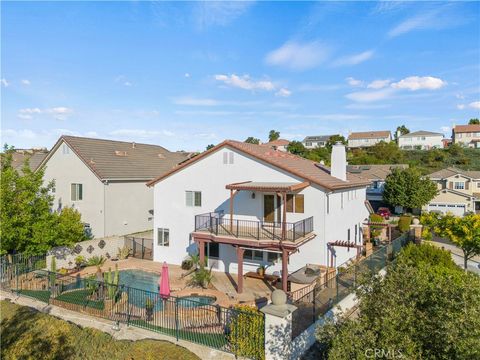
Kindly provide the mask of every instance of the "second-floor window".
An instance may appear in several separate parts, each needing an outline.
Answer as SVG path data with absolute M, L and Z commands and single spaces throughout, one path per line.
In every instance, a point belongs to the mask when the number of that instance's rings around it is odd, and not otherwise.
M 201 192 L 199 191 L 186 191 L 186 204 L 187 206 L 196 207 L 200 207 L 202 204 L 202 199 Z
M 454 189 L 461 190 L 465 189 L 465 183 L 463 182 L 455 182 L 454 185 Z
M 302 194 L 287 194 L 287 196 L 286 211 L 292 213 L 304 213 L 304 195 Z
M 83 200 L 83 184 L 71 184 L 71 199 L 72 201 L 76 201 Z

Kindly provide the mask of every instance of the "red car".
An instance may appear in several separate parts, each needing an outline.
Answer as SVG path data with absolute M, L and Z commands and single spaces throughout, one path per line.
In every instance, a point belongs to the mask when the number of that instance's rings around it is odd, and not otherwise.
M 381 216 L 385 219 L 388 220 L 392 214 L 391 213 L 389 209 L 385 207 L 381 207 L 377 210 L 377 214 Z

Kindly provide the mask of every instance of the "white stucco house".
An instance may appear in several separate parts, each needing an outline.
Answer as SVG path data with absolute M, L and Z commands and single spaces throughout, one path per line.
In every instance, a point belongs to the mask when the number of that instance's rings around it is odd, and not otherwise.
M 306 136 L 302 142 L 303 145 L 308 149 L 313 149 L 319 147 L 325 147 L 330 138 L 335 135 L 320 135 L 316 136 Z
M 380 142 L 388 142 L 392 141 L 391 132 L 389 131 L 370 131 L 366 132 L 353 132 L 349 134 L 348 139 L 348 148 L 356 148 L 369 147 L 374 145 Z
M 102 237 L 114 235 L 122 235 L 151 229 L 153 221 L 153 190 L 145 186 L 146 182 L 170 170 L 179 163 L 187 159 L 187 154 L 171 152 L 160 146 L 127 142 L 69 136 L 61 136 L 38 168 L 45 168 L 44 182 L 55 181 L 53 210 L 57 211 L 65 207 L 72 207 L 78 210 L 86 227 L 90 229 L 94 237 Z
M 344 145 L 333 146 L 332 169 L 301 157 L 262 146 L 228 140 L 189 160 L 147 184 L 154 188 L 154 260 L 178 265 L 190 254 L 199 252 L 201 258 L 208 256 L 209 265 L 215 270 L 237 274 L 238 288 L 241 293 L 243 272 L 254 271 L 261 265 L 268 265 L 267 273 L 288 274 L 308 264 L 316 264 L 335 267 L 356 256 L 362 245 L 361 225 L 368 216 L 366 204 L 366 188 L 371 182 L 346 172 L 346 158 Z M 282 276 L 282 285 L 286 287 L 286 276 Z
M 427 131 L 416 131 L 411 133 L 405 134 L 398 137 L 398 145 L 400 149 L 407 150 L 428 150 L 436 148 L 443 148 L 443 142 L 444 136 L 442 133 L 438 133 Z
M 469 125 L 453 125 L 452 132 L 452 139 L 453 143 L 458 144 L 462 146 L 474 148 L 480 148 L 480 124 L 471 124 Z

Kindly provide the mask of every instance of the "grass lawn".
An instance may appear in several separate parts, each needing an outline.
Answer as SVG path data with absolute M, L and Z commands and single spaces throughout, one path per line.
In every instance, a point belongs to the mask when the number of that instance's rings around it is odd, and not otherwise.
M 163 360 L 172 359 L 199 360 L 197 356 L 186 349 L 166 341 L 146 340 L 135 341 L 115 340 L 108 334 L 89 328 L 82 328 L 78 326 L 43 313 L 5 301 L 0 301 L 1 343 L 0 358 L 8 360 L 19 359 L 51 359 L 74 360 L 93 359 L 97 360 L 124 359 L 148 359 Z
M 92 293 L 88 290 L 81 289 L 81 290 L 70 291 L 63 293 L 56 298 L 56 300 L 89 307 L 92 308 L 102 310 L 104 309 L 104 301 L 98 301 L 88 300 L 88 296 Z
M 40 300 L 40 301 L 48 303 L 50 296 L 50 291 L 48 290 L 19 290 L 18 293 L 28 297 L 34 298 Z

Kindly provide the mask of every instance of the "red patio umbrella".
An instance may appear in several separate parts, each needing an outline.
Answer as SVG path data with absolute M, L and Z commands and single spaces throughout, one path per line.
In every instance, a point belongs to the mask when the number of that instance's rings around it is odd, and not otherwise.
M 160 284 L 159 293 L 162 298 L 168 298 L 170 295 L 169 274 L 168 270 L 168 266 L 166 262 L 164 262 L 162 267 L 162 271 L 160 280 Z

